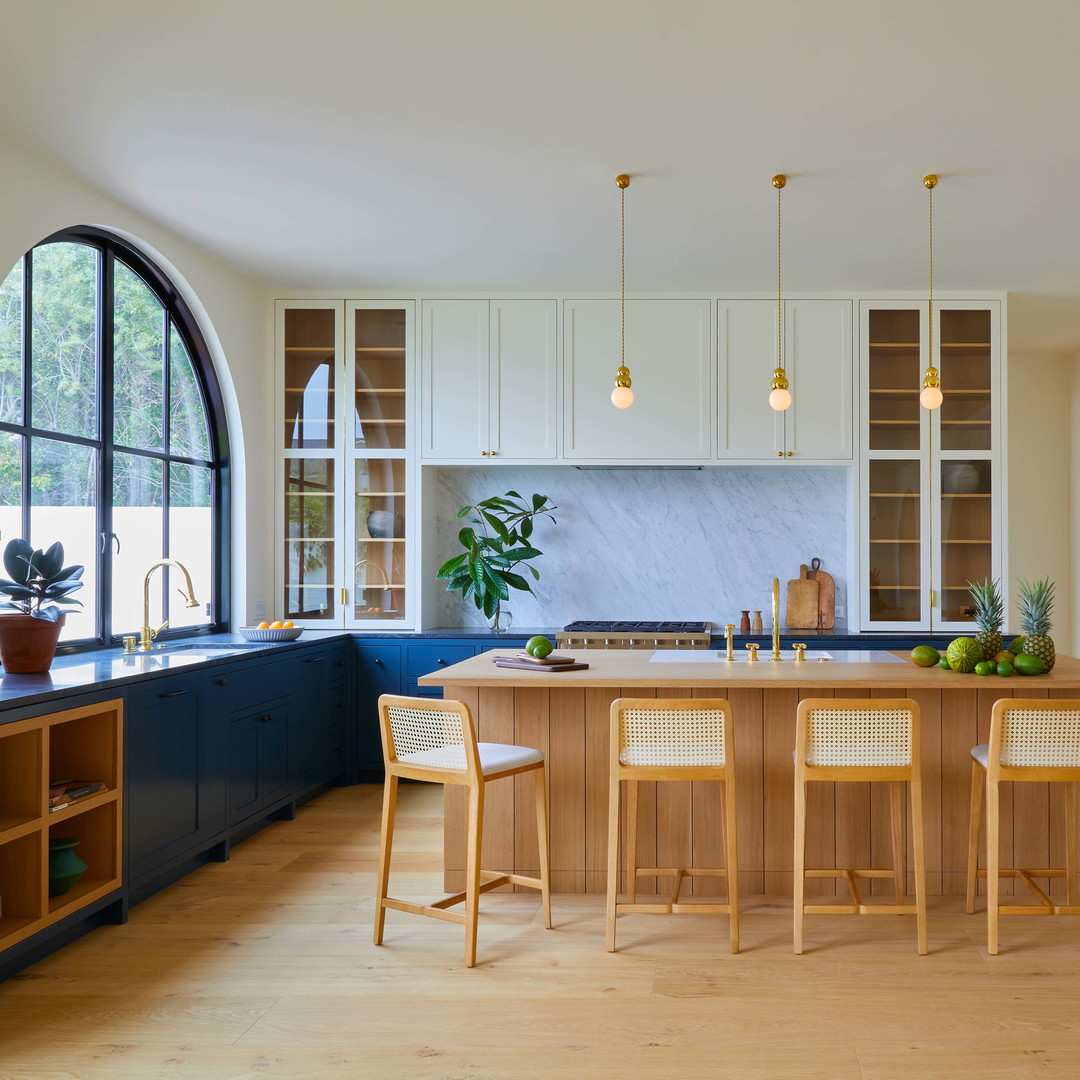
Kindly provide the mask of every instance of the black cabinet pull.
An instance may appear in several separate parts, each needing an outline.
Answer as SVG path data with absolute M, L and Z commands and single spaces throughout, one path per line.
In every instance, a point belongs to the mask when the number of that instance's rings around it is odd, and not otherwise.
M 226 686 L 228 681 L 224 678 L 216 680 L 216 685 L 221 686 Z
M 375 660 L 374 658 L 374 663 L 379 666 L 382 666 L 383 662 L 381 659 L 376 658 Z
M 345 709 L 346 705 L 342 702 L 338 702 L 335 706 L 339 709 Z
M 273 719 L 272 715 L 269 714 L 258 717 L 259 721 L 264 723 L 269 722 Z
M 346 747 L 342 746 L 338 746 L 340 747 L 337 747 L 337 752 L 342 753 L 346 752 Z
M 159 693 L 159 698 L 169 698 L 181 696 L 187 694 L 189 690 L 183 689 L 180 689 L 168 692 Z
M 445 665 L 446 661 L 441 658 L 437 658 L 437 663 L 441 665 Z
M 336 662 L 336 666 L 343 667 L 345 666 L 345 662 L 342 660 L 337 660 Z
M 324 659 L 323 657 L 317 657 L 315 658 L 306 658 L 304 662 L 307 663 L 322 663 Z

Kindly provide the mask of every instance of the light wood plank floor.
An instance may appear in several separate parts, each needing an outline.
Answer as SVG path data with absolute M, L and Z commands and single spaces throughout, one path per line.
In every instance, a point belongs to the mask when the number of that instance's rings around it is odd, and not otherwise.
M 602 897 L 556 897 L 554 931 L 543 930 L 534 895 L 490 894 L 483 899 L 477 969 L 463 968 L 461 927 L 389 912 L 385 947 L 370 944 L 381 787 L 337 789 L 238 847 L 229 863 L 209 865 L 133 910 L 129 925 L 99 929 L 0 987 L 0 1079 L 215 1080 L 246 1077 L 454 1080 L 603 1080 L 644 1077 L 677 1080 L 906 1080 L 977 1075 L 983 1080 L 1080 1077 L 1080 919 L 1005 919 L 1002 956 L 986 956 L 983 916 L 965 917 L 958 898 L 940 898 L 931 909 L 929 957 L 916 956 L 912 917 L 808 917 L 806 955 L 792 955 L 790 907 L 751 896 L 744 909 L 741 956 L 726 953 L 726 918 L 628 916 L 620 921 L 618 953 L 604 952 Z M 428 899 L 440 893 L 442 792 L 435 785 L 402 785 L 393 892 Z

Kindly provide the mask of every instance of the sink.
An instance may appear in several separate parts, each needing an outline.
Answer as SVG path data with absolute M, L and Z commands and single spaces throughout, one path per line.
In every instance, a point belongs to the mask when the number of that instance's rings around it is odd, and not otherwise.
M 232 643 L 213 642 L 209 643 L 198 643 L 168 644 L 161 650 L 155 649 L 154 652 L 172 653 L 180 651 L 213 653 L 233 651 L 243 651 L 255 648 L 267 648 L 267 643 L 234 642 Z

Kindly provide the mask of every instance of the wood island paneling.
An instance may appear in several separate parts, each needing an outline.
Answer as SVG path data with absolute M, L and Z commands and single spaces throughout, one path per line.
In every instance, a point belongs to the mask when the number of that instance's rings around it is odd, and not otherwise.
M 728 697 L 735 712 L 741 890 L 747 895 L 792 893 L 793 746 L 796 706 L 803 697 L 912 697 L 921 709 L 928 893 L 964 894 L 971 746 L 987 740 L 991 707 L 999 697 L 1080 698 L 1080 660 L 1061 656 L 1051 675 L 1027 678 L 981 677 L 869 658 L 864 662 L 650 663 L 646 653 L 605 651 L 585 654 L 589 670 L 548 673 L 494 667 L 489 652 L 420 678 L 421 685 L 442 686 L 444 696 L 465 701 L 473 708 L 481 741 L 517 743 L 542 749 L 548 758 L 552 889 L 564 893 L 605 891 L 609 705 L 616 696 L 653 696 Z M 890 867 L 888 791 L 883 784 L 812 784 L 808 812 L 808 866 Z M 642 864 L 655 853 L 655 865 L 722 866 L 718 783 L 641 784 L 638 841 Z M 1064 794 L 1031 783 L 1002 788 L 1002 865 L 1064 865 Z M 485 804 L 484 866 L 532 874 L 538 871 L 530 778 L 491 785 Z M 446 888 L 463 888 L 464 808 L 459 789 L 446 789 Z M 833 894 L 834 880 L 808 880 L 807 893 Z M 720 881 L 703 878 L 693 882 L 699 895 L 723 888 Z M 1039 882 L 1049 892 L 1063 891 L 1063 880 Z M 873 883 L 882 894 L 892 886 L 884 879 Z M 1003 894 L 1011 891 L 1012 881 L 1002 881 Z

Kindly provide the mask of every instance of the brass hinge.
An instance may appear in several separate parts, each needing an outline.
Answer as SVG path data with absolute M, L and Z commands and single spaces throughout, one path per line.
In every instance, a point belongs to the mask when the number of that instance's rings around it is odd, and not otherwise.
M 936 606 L 936 591 L 932 589 L 929 592 L 929 606 L 932 608 Z

